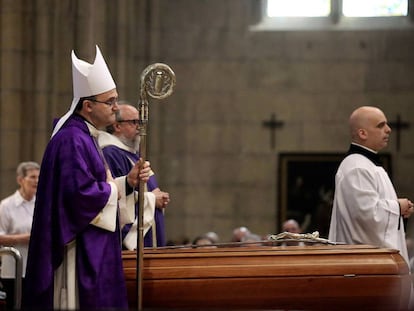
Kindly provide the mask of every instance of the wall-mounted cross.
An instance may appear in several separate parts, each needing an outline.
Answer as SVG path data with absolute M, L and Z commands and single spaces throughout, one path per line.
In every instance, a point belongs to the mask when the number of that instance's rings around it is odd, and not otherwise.
M 265 127 L 270 129 L 270 135 L 271 148 L 273 149 L 275 148 L 276 140 L 275 133 L 276 129 L 283 127 L 284 122 L 282 121 L 278 121 L 276 118 L 276 114 L 274 113 L 272 113 L 271 118 L 270 120 L 266 120 L 262 122 L 262 125 Z
M 400 116 L 398 113 L 396 121 L 387 122 L 393 131 L 396 131 L 396 148 L 398 152 L 400 150 L 401 130 L 407 129 L 410 127 L 410 123 L 402 121 Z

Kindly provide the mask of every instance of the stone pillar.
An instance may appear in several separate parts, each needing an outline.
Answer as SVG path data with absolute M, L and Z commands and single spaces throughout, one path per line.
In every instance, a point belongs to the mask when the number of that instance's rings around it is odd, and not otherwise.
M 79 58 L 92 62 L 95 57 L 95 44 L 99 46 L 118 86 L 121 96 L 131 100 L 136 100 L 139 93 L 139 74 L 145 45 L 143 41 L 142 25 L 145 15 L 144 10 L 150 1 L 122 0 L 118 1 L 102 0 L 41 0 L 33 1 L 11 0 L 0 0 L 0 149 L 0 198 L 4 197 L 16 189 L 15 176 L 15 169 L 19 162 L 28 160 L 41 161 L 43 153 L 51 134 L 53 119 L 61 116 L 69 109 L 72 99 L 71 51 L 73 48 Z

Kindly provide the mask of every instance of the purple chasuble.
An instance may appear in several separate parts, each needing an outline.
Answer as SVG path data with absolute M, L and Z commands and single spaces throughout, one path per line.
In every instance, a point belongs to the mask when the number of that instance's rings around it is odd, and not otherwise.
M 64 246 L 76 239 L 76 278 L 78 283 L 80 308 L 86 310 L 109 309 L 128 310 L 128 302 L 122 262 L 119 226 L 114 233 L 89 224 L 107 204 L 111 191 L 110 185 L 106 181 L 106 173 L 102 157 L 98 150 L 83 118 L 73 114 L 57 134 L 51 139 L 45 151 L 40 171 L 29 249 L 22 305 L 23 309 L 53 310 L 54 272 L 61 265 L 64 254 Z
M 108 145 L 103 148 L 103 152 L 106 160 L 114 177 L 124 176 L 128 174 L 132 167 L 132 162 L 138 161 L 139 157 L 138 155 L 113 145 Z M 158 247 L 166 245 L 166 240 L 164 220 L 164 215 L 161 209 L 155 207 L 156 238 Z M 152 175 L 147 183 L 148 191 L 151 191 L 159 187 L 155 175 Z M 153 247 L 152 232 L 152 227 L 144 237 L 144 247 Z M 132 224 L 124 226 L 122 233 L 123 237 L 125 237 L 129 230 Z M 136 215 L 138 209 L 136 205 Z

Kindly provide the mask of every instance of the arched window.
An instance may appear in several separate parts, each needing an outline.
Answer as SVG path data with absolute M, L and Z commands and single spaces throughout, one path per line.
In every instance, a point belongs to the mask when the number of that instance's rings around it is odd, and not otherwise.
M 352 17 L 365 17 L 404 16 L 408 16 L 408 0 L 366 0 L 362 1 L 354 0 L 342 0 L 342 12 L 343 16 Z
M 266 13 L 268 17 L 314 17 L 329 16 L 331 11 L 330 0 L 290 0 L 287 1 L 283 0 L 268 0 L 267 3 Z
M 333 30 L 354 29 L 377 29 L 381 28 L 388 29 L 393 28 L 414 27 L 413 23 L 414 9 L 410 10 L 410 4 L 414 2 L 411 0 L 263 0 L 262 19 L 260 23 L 252 27 L 255 30 L 306 30 L 329 29 Z

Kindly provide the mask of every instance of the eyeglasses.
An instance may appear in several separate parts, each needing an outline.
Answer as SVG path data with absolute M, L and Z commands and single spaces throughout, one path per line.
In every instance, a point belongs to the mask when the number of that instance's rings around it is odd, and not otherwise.
M 121 123 L 126 122 L 134 125 L 138 125 L 140 124 L 140 120 L 138 119 L 134 119 L 130 120 L 118 120 L 117 122 Z
M 100 101 L 93 98 L 90 98 L 86 99 L 94 102 L 102 103 L 112 107 L 113 106 L 118 103 L 118 98 L 112 98 L 106 101 Z

